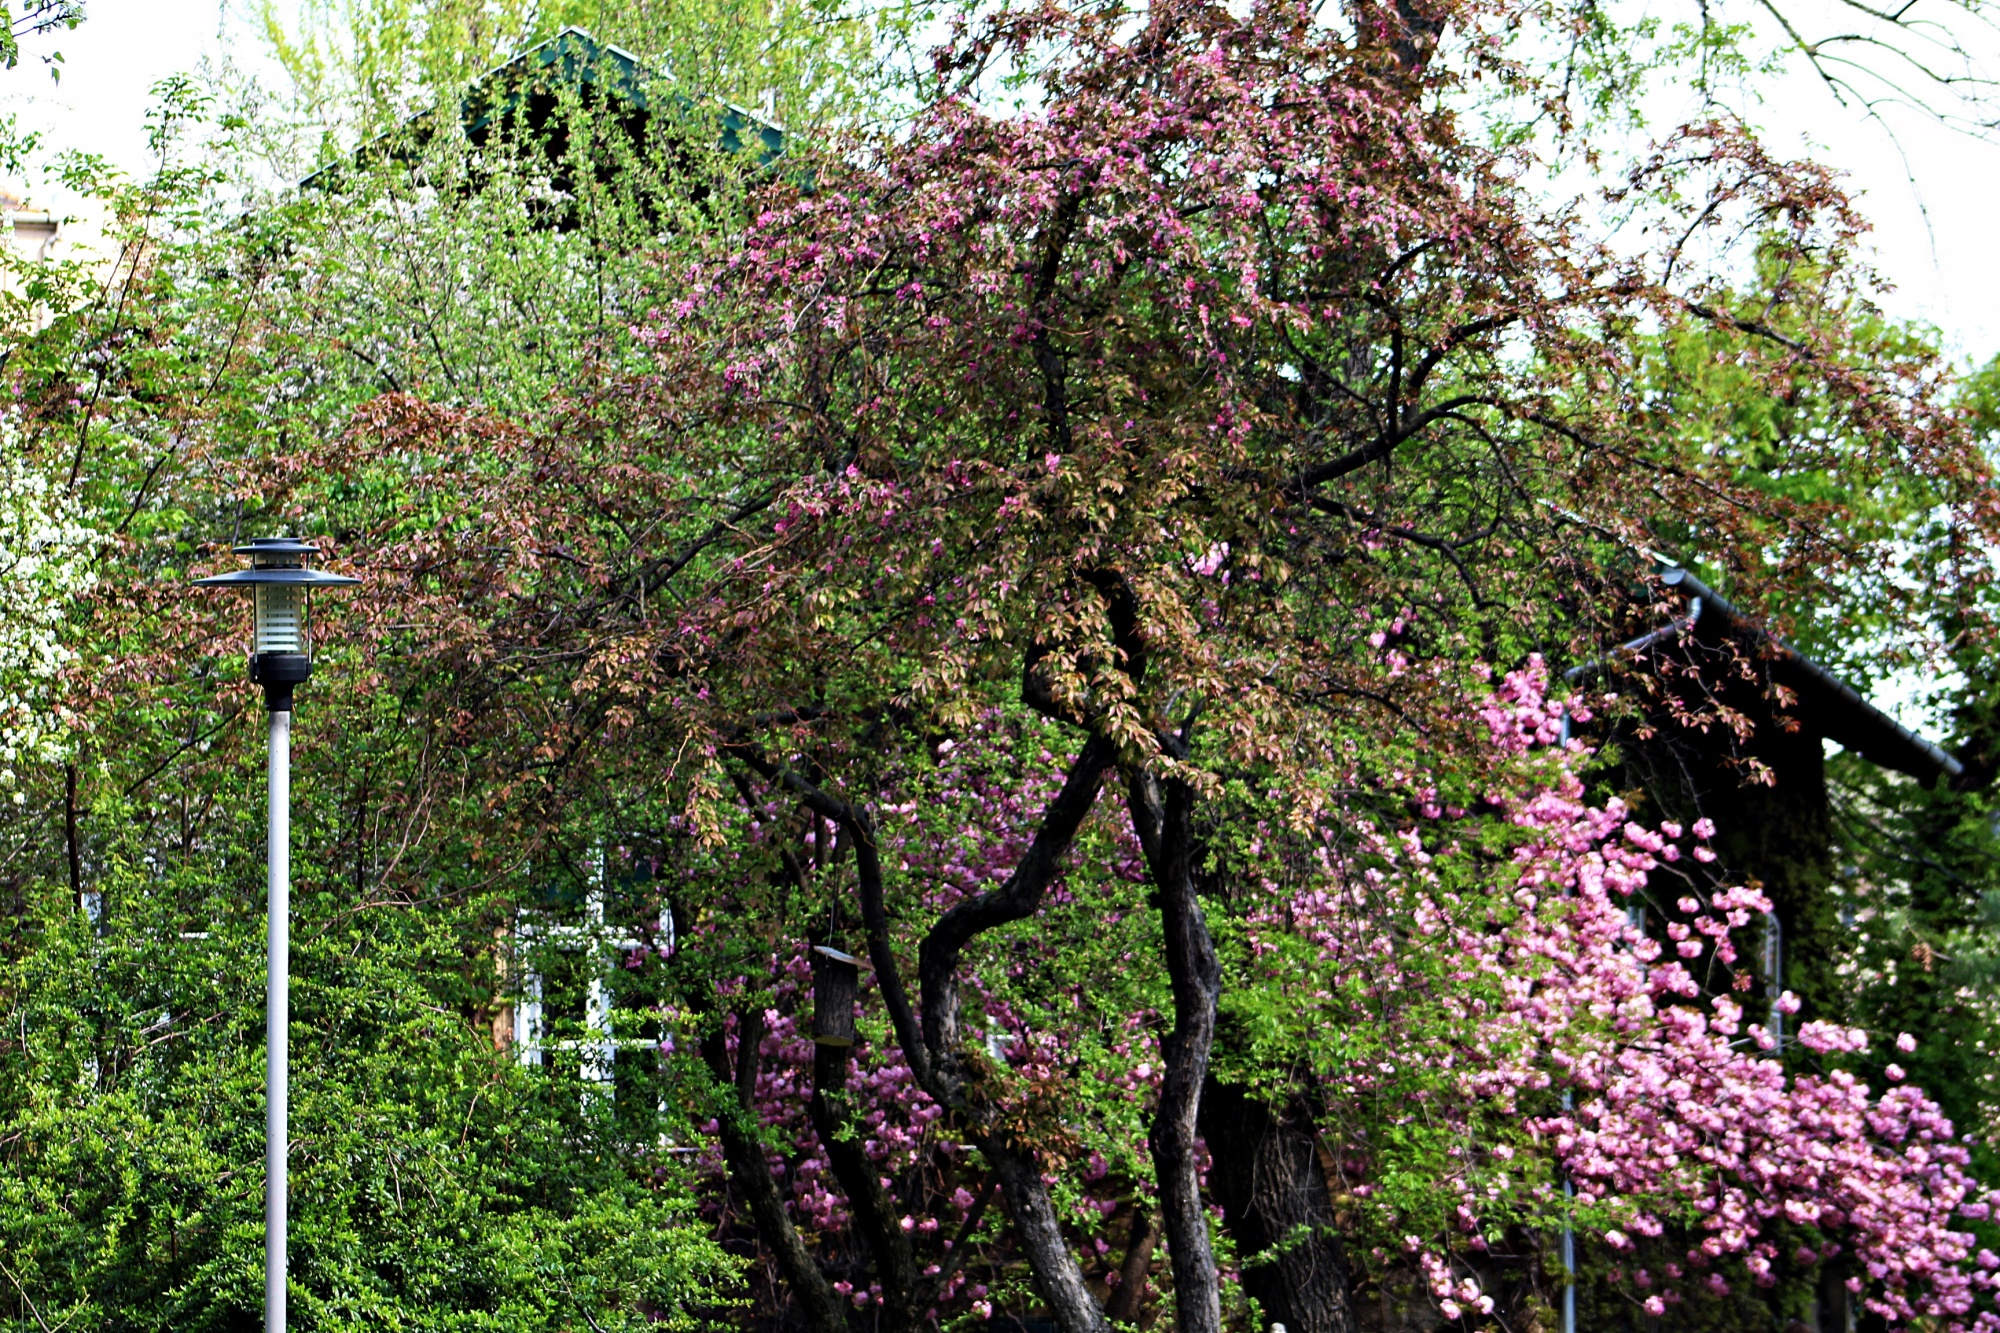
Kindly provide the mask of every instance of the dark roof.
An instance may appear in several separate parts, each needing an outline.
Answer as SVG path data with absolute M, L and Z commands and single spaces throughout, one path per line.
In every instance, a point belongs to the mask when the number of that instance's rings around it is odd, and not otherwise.
M 1773 675 L 1798 696 L 1801 719 L 1810 729 L 1880 767 L 1903 773 L 1930 787 L 1941 777 L 1957 784 L 1967 772 L 1959 760 L 1933 742 L 1892 719 L 1858 691 L 1781 638 L 1764 629 L 1685 568 L 1673 567 L 1661 574 L 1662 582 L 1689 602 L 1688 614 L 1618 647 L 1608 658 L 1574 668 L 1567 675 L 1572 681 L 1701 627 L 1758 643 L 1772 654 Z
M 1929 787 L 1941 776 L 1955 783 L 1965 776 L 1964 764 L 1938 745 L 1894 720 L 1845 682 L 1783 640 L 1758 626 L 1686 569 L 1674 568 L 1663 573 L 1662 581 L 1691 602 L 1690 624 L 1698 618 L 1769 646 L 1775 652 L 1774 671 L 1798 696 L 1801 709 L 1813 730 L 1879 766 L 1907 774 Z

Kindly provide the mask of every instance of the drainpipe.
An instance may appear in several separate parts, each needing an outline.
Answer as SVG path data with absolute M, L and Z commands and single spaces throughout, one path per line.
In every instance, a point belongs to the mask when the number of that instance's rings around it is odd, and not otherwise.
M 1703 600 L 1697 595 L 1691 601 L 1689 613 L 1665 626 L 1622 644 L 1606 657 L 1571 668 L 1563 674 L 1565 681 L 1574 684 L 1605 669 L 1618 660 L 1634 656 L 1657 644 L 1669 641 L 1693 628 L 1702 614 Z M 1575 1276 L 1576 1256 L 1573 1222 L 1574 1183 L 1565 1176 L 1563 1183 L 1564 1223 L 1560 1239 L 1560 1255 L 1565 1269 L 1560 1321 L 1561 1333 L 1577 1333 Z M 1569 708 L 1565 703 L 1560 722 L 1559 741 L 1566 748 L 1572 734 L 1572 723 Z M 1561 1104 L 1565 1114 L 1573 1110 L 1573 1092 L 1566 1088 L 1562 1094 Z

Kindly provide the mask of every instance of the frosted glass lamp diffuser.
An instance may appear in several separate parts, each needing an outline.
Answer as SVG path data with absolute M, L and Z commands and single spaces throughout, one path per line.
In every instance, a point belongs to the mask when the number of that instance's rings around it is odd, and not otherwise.
M 303 586 L 287 584 L 260 584 L 254 586 L 253 654 L 276 653 L 310 654 L 307 627 L 308 590 Z

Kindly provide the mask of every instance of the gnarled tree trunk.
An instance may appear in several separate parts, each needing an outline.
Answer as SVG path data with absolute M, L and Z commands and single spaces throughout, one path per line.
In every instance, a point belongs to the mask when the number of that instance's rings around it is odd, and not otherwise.
M 799 1305 L 811 1333 L 848 1333 L 845 1310 L 785 1210 L 784 1201 L 765 1158 L 764 1148 L 755 1131 L 750 1096 L 755 1086 L 762 1026 L 761 1015 L 739 1014 L 738 1059 L 732 1072 L 724 1035 L 719 1029 L 702 1038 L 701 1052 L 719 1088 L 717 1123 L 729 1177 L 746 1198 L 760 1239 L 771 1254 Z
M 1244 1291 L 1259 1303 L 1267 1320 L 1284 1324 L 1288 1333 L 1356 1333 L 1358 1326 L 1353 1304 L 1350 1273 L 1337 1231 L 1335 1214 L 1309 1119 L 1294 1105 L 1273 1109 L 1243 1087 L 1211 1078 L 1203 1092 L 1200 1125 L 1211 1155 L 1209 1184 L 1242 1259 Z
M 1180 1333 L 1221 1333 L 1220 1281 L 1202 1198 L 1197 1146 L 1197 1118 L 1214 1038 L 1221 972 L 1197 892 L 1196 845 L 1192 825 L 1193 791 L 1185 782 L 1162 782 L 1143 769 L 1131 776 L 1129 799 L 1134 825 L 1146 853 L 1161 908 L 1165 952 L 1174 1003 L 1175 1025 L 1161 1041 L 1164 1068 L 1159 1102 L 1149 1137 L 1175 1285 L 1176 1326 Z

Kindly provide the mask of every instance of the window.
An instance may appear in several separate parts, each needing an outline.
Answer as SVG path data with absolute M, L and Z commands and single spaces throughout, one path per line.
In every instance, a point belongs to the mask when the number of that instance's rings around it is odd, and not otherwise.
M 593 855 L 581 904 L 521 911 L 516 918 L 514 952 L 520 982 L 512 1013 L 512 1046 L 521 1065 L 574 1072 L 586 1086 L 585 1100 L 615 1095 L 621 1082 L 619 1062 L 623 1051 L 629 1073 L 650 1072 L 650 1062 L 634 1058 L 658 1050 L 658 1036 L 632 1035 L 628 1019 L 620 1036 L 616 975 L 634 951 L 656 946 L 671 950 L 673 944 L 671 914 L 662 914 L 663 940 L 647 941 L 615 910 L 607 912 L 607 877 L 602 847 Z

